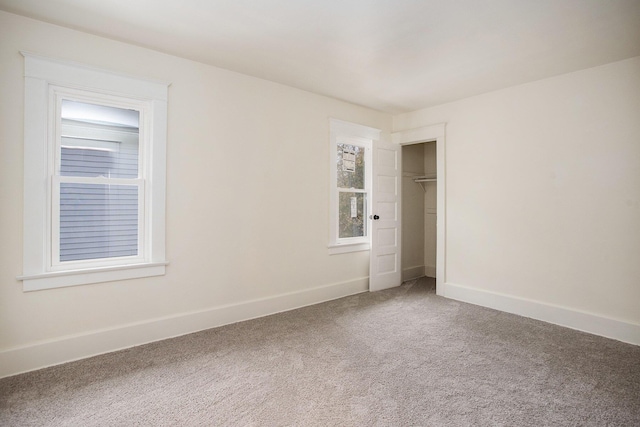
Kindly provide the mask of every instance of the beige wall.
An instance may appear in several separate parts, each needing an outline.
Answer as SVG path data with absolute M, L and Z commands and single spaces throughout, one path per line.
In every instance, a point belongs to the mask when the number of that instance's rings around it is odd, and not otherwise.
M 627 60 L 527 84 L 395 117 L 394 130 L 402 130 L 446 122 L 446 285 L 477 296 L 488 304 L 498 296 L 513 297 L 512 301 L 541 303 L 535 307 L 562 307 L 574 312 L 625 322 L 631 334 L 629 340 L 640 342 L 640 155 L 640 57 Z
M 208 313 L 211 309 L 285 295 L 274 311 L 366 289 L 370 253 L 365 252 L 328 256 L 329 140 L 329 117 L 336 118 L 381 129 L 388 135 L 392 123 L 389 115 L 288 87 L 122 43 L 0 12 L 0 163 L 0 365 L 37 353 L 58 351 L 53 344 L 123 329 L 110 343 L 96 337 L 96 348 L 107 350 L 234 319 L 256 315 L 255 311 L 229 310 L 237 317 L 217 318 L 212 314 L 205 320 L 175 329 L 175 320 Z M 168 111 L 167 256 L 170 263 L 166 276 L 24 293 L 16 277 L 22 273 L 23 86 L 23 58 L 18 51 L 23 50 L 141 77 L 170 82 Z M 134 327 L 151 324 L 161 318 L 164 327 L 135 332 Z M 53 357 L 37 363 L 54 363 L 60 360 Z M 129 341 L 118 341 L 131 332 Z M 21 364 L 14 369 L 28 369 Z

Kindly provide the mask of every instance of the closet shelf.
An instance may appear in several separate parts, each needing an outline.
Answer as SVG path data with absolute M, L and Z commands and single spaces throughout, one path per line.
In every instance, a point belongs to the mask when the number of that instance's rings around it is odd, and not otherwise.
M 426 189 L 424 185 L 425 182 L 436 182 L 438 178 L 431 176 L 415 176 L 413 179 L 414 182 L 420 184 L 424 191 L 426 191 Z

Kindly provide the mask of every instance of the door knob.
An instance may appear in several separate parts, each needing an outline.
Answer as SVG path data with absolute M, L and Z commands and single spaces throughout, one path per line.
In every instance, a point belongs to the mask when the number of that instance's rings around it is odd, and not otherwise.
M 370 215 L 370 219 L 377 220 L 380 218 L 378 215 Z

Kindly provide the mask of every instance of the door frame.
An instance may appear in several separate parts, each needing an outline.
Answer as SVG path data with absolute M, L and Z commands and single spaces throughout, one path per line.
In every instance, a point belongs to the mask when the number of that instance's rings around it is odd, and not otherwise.
M 436 234 L 437 238 L 436 253 L 436 295 L 444 295 L 444 289 L 446 281 L 446 165 L 446 153 L 445 132 L 446 122 L 433 125 L 401 131 L 392 133 L 392 142 L 401 146 L 432 142 L 436 142 L 437 184 L 437 211 Z M 402 218 L 399 218 L 400 230 L 402 230 Z M 401 198 L 399 203 L 402 204 Z M 399 261 L 401 266 L 401 258 Z

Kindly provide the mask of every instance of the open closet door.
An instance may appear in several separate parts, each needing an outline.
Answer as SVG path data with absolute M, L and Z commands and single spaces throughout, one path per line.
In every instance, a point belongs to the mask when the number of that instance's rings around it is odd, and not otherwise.
M 401 285 L 401 273 L 400 252 L 401 244 L 400 221 L 400 214 L 401 146 L 379 140 L 374 142 L 373 153 L 373 175 L 372 212 L 370 216 L 371 232 L 370 267 L 370 277 L 369 288 L 371 292 Z

